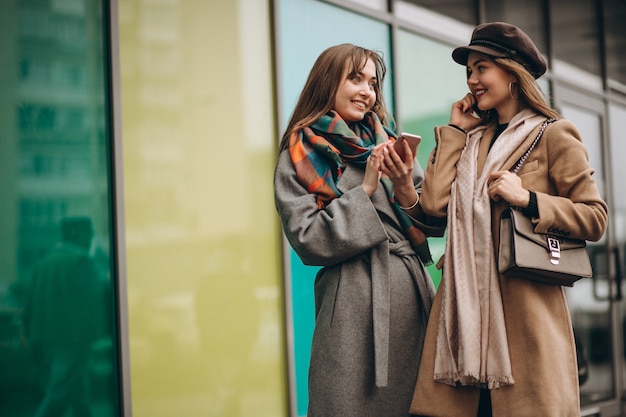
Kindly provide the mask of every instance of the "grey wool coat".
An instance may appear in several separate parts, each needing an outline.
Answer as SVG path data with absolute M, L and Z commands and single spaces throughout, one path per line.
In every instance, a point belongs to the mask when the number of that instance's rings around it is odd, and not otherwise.
M 577 362 L 571 320 L 563 288 L 500 275 L 499 278 L 514 384 L 490 391 L 493 417 L 576 417 L 580 416 Z M 519 172 L 523 187 L 536 193 L 539 218 L 533 218 L 536 232 L 550 233 L 596 241 L 602 237 L 607 225 L 608 210 L 598 191 L 579 132 L 571 122 L 562 119 L 549 126 Z M 411 410 L 415 415 L 437 417 L 476 417 L 479 403 L 479 388 L 455 387 L 433 381 L 438 316 L 442 308 L 441 297 L 438 292 L 433 306 Z M 434 129 L 437 145 L 430 157 L 420 203 L 424 212 L 431 216 L 441 218 L 446 216 L 452 182 L 456 174 L 455 167 L 465 143 L 465 135 L 454 127 L 445 126 Z M 491 205 L 493 247 L 498 249 L 499 217 L 508 204 L 502 201 Z M 495 129 L 493 125 L 485 131 L 480 143 L 477 170 L 482 170 Z M 538 126 L 504 164 L 507 169 L 513 166 L 531 144 L 538 132 Z
M 297 180 L 294 168 L 287 151 L 282 151 L 275 170 L 275 201 L 286 237 L 305 265 L 321 266 L 314 283 L 316 320 L 312 343 L 309 376 L 309 400 L 308 417 L 358 416 L 363 417 L 408 416 L 411 397 L 416 380 L 425 330 L 434 292 L 430 276 L 404 236 L 382 185 L 369 198 L 361 186 L 364 169 L 347 165 L 337 184 L 343 194 L 333 200 L 323 209 L 318 208 L 315 195 L 310 193 Z M 420 185 L 423 179 L 423 172 L 416 162 L 414 183 Z

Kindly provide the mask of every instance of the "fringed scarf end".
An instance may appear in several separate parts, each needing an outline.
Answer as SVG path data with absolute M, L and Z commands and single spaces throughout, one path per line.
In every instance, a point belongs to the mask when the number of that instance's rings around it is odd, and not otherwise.
M 448 373 L 434 374 L 434 380 L 437 382 L 446 384 L 455 387 L 463 386 L 490 389 L 502 388 L 514 384 L 514 380 L 511 376 L 497 375 L 491 375 L 486 377 L 482 377 L 470 372 L 452 372 Z
M 494 389 L 506 387 L 514 384 L 514 380 L 512 376 L 499 376 L 493 375 L 488 377 L 487 382 L 487 389 Z

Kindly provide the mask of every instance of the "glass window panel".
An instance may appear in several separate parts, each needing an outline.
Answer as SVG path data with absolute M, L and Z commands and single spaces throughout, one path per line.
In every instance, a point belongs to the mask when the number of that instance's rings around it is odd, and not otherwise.
M 599 32 L 596 24 L 598 15 L 594 0 L 582 0 L 574 2 L 567 0 L 555 0 L 550 2 L 550 23 L 555 57 L 566 62 L 596 75 L 601 75 L 600 57 Z
M 397 85 L 399 109 L 398 117 L 402 124 L 400 130 L 419 134 L 424 138 L 419 146 L 417 158 L 422 167 L 426 166 L 429 154 L 435 145 L 433 129 L 435 125 L 448 125 L 452 103 L 464 96 L 469 91 L 466 82 L 465 67 L 453 62 L 451 55 L 453 46 L 434 41 L 405 31 L 399 31 L 397 41 Z M 433 258 L 437 260 L 443 254 L 445 247 L 445 238 L 429 238 Z M 441 272 L 434 266 L 428 266 L 429 271 L 436 285 L 440 282 Z
M 623 140 L 624 136 L 624 122 L 626 119 L 626 107 L 612 103 L 609 108 L 610 121 L 609 130 L 610 128 L 611 146 L 610 150 L 613 184 L 613 195 L 614 206 L 611 215 L 615 223 L 616 239 L 621 242 L 622 248 L 626 254 L 626 181 L 621 180 L 626 178 L 626 166 L 623 161 L 623 158 L 626 153 L 626 141 Z
M 382 11 L 386 11 L 387 9 L 387 0 L 347 0 L 353 3 L 361 5 L 378 10 Z
M 547 51 L 547 39 L 544 27 L 544 15 L 542 11 L 543 4 L 543 0 L 529 0 L 521 2 L 518 0 L 485 0 L 486 21 L 501 21 L 510 23 L 519 27 L 531 37 L 541 52 L 545 55 Z
M 626 51 L 626 26 L 624 23 L 626 20 L 626 2 L 623 0 L 606 0 L 603 2 L 604 8 L 604 18 L 603 18 L 606 41 L 605 40 L 607 73 L 608 77 L 613 79 L 623 84 L 626 84 L 626 54 L 623 53 Z
M 471 25 L 477 24 L 478 20 L 478 1 L 474 0 L 404 0 L 405 2 L 416 5 L 452 18 Z
M 112 257 L 113 244 L 111 164 L 107 85 L 104 68 L 108 67 L 102 1 L 72 2 L 31 0 L 19 2 L 0 2 L 0 15 L 4 18 L 0 66 L 0 82 L 4 86 L 0 101 L 0 156 L 0 185 L 3 201 L 0 207 L 0 248 L 0 376 L 0 415 L 17 417 L 37 415 L 118 416 L 121 408 L 118 384 L 115 294 L 115 276 Z
M 609 293 L 607 262 L 604 240 L 600 242 L 588 242 L 587 249 L 591 258 L 594 275 L 594 279 L 578 281 L 573 288 L 565 288 L 578 345 L 586 352 L 588 368 L 588 379 L 580 382 L 581 405 L 587 405 L 601 400 L 610 399 L 614 391 L 614 364 L 612 356 L 612 336 L 610 314 L 610 305 L 607 297 Z M 603 178 L 602 135 L 602 119 L 600 113 L 565 102 L 561 108 L 563 116 L 575 123 L 578 130 L 588 151 L 590 165 L 595 171 L 594 178 L 598 185 L 601 195 L 606 196 Z
M 281 75 L 281 83 L 283 95 L 283 117 L 281 130 L 286 125 L 311 68 L 314 62 L 322 51 L 331 46 L 342 43 L 352 43 L 363 47 L 380 51 L 384 56 L 388 70 L 392 67 L 388 26 L 365 17 L 325 3 L 302 0 L 280 0 L 280 33 L 298 33 L 298 36 L 282 36 L 280 47 L 282 58 Z M 313 284 L 318 268 L 305 266 L 291 249 L 290 254 L 291 269 L 288 274 L 291 278 L 291 295 L 291 299 L 287 304 L 292 304 L 291 319 L 293 323 L 293 346 L 289 346 L 289 354 L 293 359 L 294 366 L 292 378 L 296 393 L 295 404 L 297 416 L 305 416 L 308 404 L 307 381 L 311 341 L 314 322 L 314 309 Z M 391 71 L 388 71 L 384 87 L 386 104 L 392 112 L 393 99 L 390 92 L 393 84 Z M 325 28 L 332 28 L 332 30 L 320 30 L 320 24 Z
M 614 204 L 610 213 L 615 232 L 615 239 L 618 251 L 620 267 L 616 272 L 621 272 L 622 288 L 621 287 L 622 294 L 626 294 L 626 279 L 623 277 L 626 270 L 625 260 L 626 254 L 626 182 L 622 180 L 626 175 L 626 167 L 623 162 L 623 157 L 626 153 L 626 143 L 623 139 L 623 121 L 626 120 L 626 106 L 611 103 L 609 107 L 609 113 L 610 119 L 609 128 L 611 140 L 611 147 L 610 152 L 613 183 L 613 191 L 612 195 Z M 626 332 L 626 303 L 620 302 L 620 326 Z M 626 382 L 626 367 L 623 367 L 621 376 Z M 623 355 L 626 356 L 626 344 L 624 344 L 624 350 Z
M 601 194 L 604 198 L 606 196 L 602 171 L 603 164 L 602 159 L 601 124 L 601 119 L 599 114 L 571 105 L 564 104 L 562 108 L 563 116 L 573 121 L 580 133 L 588 153 L 589 165 L 595 170 L 594 177 Z

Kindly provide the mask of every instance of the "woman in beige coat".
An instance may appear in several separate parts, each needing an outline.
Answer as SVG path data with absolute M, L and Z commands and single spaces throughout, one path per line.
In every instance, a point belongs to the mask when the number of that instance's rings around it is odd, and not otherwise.
M 547 65 L 531 39 L 517 27 L 499 22 L 480 25 L 474 30 L 470 44 L 453 50 L 453 60 L 467 67 L 467 83 L 471 92 L 452 106 L 450 125 L 435 128 L 436 144 L 427 166 L 419 206 L 427 218 L 447 223 L 448 233 L 442 280 L 431 311 L 411 412 L 420 416 L 463 417 L 489 416 L 500 417 L 572 417 L 580 415 L 576 354 L 571 321 L 563 288 L 500 275 L 496 266 L 500 215 L 511 204 L 533 219 L 535 231 L 595 241 L 602 237 L 607 224 L 607 206 L 600 196 L 588 163 L 587 153 L 577 129 L 548 106 L 535 80 L 545 72 Z M 517 175 L 509 171 L 530 146 L 545 120 L 550 118 L 560 119 L 549 126 Z

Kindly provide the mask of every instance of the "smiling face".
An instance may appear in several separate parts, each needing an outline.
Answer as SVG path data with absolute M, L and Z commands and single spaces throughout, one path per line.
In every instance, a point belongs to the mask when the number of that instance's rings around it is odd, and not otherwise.
M 500 119 L 505 118 L 499 122 L 507 122 L 518 111 L 519 103 L 516 99 L 512 97 L 509 88 L 509 84 L 517 82 L 515 77 L 502 68 L 488 55 L 476 52 L 472 52 L 468 55 L 467 66 L 467 83 L 470 90 L 476 99 L 478 108 L 483 111 L 493 109 L 497 111 Z
M 347 67 L 344 72 L 343 80 L 339 85 L 336 95 L 333 109 L 337 112 L 342 119 L 348 123 L 362 120 L 367 112 L 371 109 L 376 100 L 376 95 L 375 88 L 377 83 L 376 68 L 374 63 L 371 59 L 367 59 L 366 63 L 360 70 Z

